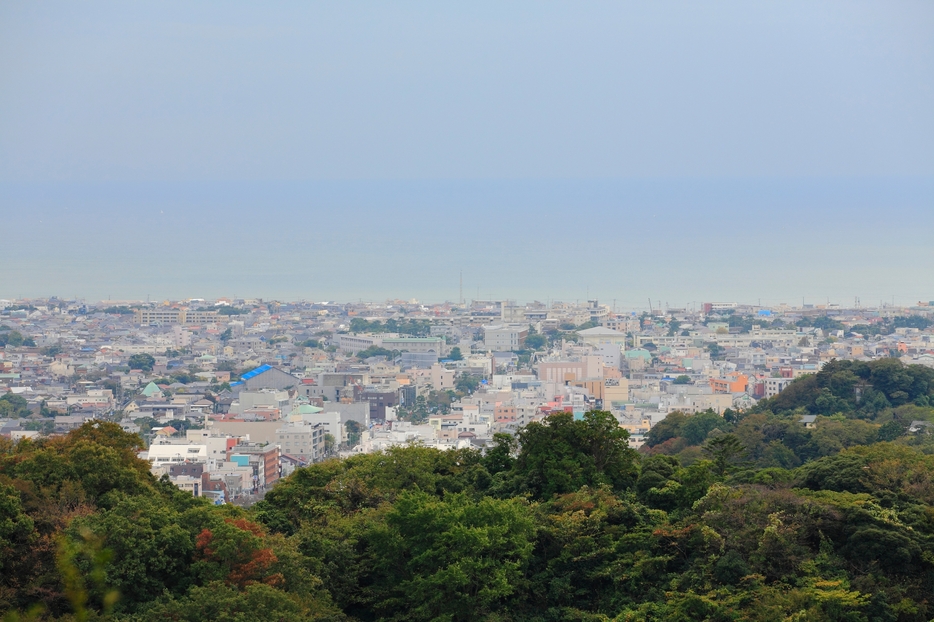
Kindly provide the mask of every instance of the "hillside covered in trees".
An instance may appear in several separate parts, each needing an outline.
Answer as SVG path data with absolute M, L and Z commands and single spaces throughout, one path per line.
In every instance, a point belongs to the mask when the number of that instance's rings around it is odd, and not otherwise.
M 524 428 L 516 438 L 501 435 L 485 454 L 466 450 L 443 452 L 415 446 L 312 465 L 285 479 L 254 507 L 212 506 L 154 478 L 135 454 L 141 440 L 110 423 L 90 423 L 65 437 L 0 445 L 0 608 L 19 618 L 147 620 L 488 620 L 505 621 L 690 620 L 927 621 L 934 615 L 934 441 L 924 426 L 910 433 L 912 421 L 934 421 L 934 373 L 887 359 L 870 363 L 834 362 L 748 412 L 673 414 L 653 429 L 645 453 L 633 452 L 611 414 L 593 410 L 580 421 L 561 413 Z

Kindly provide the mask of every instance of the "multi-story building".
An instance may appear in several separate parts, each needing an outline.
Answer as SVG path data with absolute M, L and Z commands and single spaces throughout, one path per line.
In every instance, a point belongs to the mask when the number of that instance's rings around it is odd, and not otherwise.
M 333 337 L 333 342 L 342 352 L 353 353 L 376 346 L 382 346 L 382 336 L 378 335 L 339 334 L 338 334 Z
M 779 394 L 787 385 L 791 383 L 793 379 L 781 377 L 782 378 L 768 378 L 764 379 L 764 397 L 769 398 L 773 397 Z
M 135 319 L 137 324 L 143 325 L 190 324 L 211 324 L 223 320 L 227 316 L 221 316 L 215 311 L 197 311 L 175 308 L 154 308 L 150 309 L 138 309 L 134 310 Z
M 581 356 L 576 360 L 543 361 L 537 365 L 536 372 L 539 380 L 561 384 L 588 379 L 602 379 L 603 359 L 599 356 Z
M 382 347 L 392 351 L 422 353 L 432 353 L 440 355 L 444 346 L 444 339 L 440 337 L 384 337 L 382 340 Z
M 282 453 L 298 458 L 306 462 L 317 462 L 323 459 L 325 449 L 324 445 L 325 427 L 320 424 L 290 423 L 276 430 L 278 444 Z
M 723 378 L 709 378 L 709 384 L 715 393 L 739 393 L 747 391 L 748 387 L 748 376 L 737 373 L 732 373 Z
M 280 468 L 279 464 L 280 450 L 278 444 L 264 444 L 242 441 L 229 451 L 229 461 L 234 463 L 241 467 L 251 467 L 253 471 L 253 479 L 254 489 L 261 489 L 271 486 L 279 477 Z
M 366 390 L 360 396 L 362 401 L 369 403 L 369 417 L 372 422 L 383 422 L 386 418 L 386 407 L 391 407 L 399 404 L 399 396 L 397 391 L 391 391 Z
M 207 445 L 183 444 L 153 444 L 148 448 L 147 457 L 149 461 L 154 467 L 185 463 L 185 462 L 206 463 L 208 459 Z
M 484 346 L 487 350 L 494 351 L 508 351 L 519 350 L 523 348 L 527 337 L 529 328 L 527 324 L 495 324 L 483 327 L 484 337 Z

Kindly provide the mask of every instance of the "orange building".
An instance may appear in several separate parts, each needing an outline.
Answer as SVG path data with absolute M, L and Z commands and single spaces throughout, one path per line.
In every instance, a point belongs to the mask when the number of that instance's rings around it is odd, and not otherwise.
M 494 407 L 494 420 L 498 423 L 504 423 L 515 422 L 517 418 L 517 410 L 515 406 L 509 405 L 504 405 L 498 402 Z
M 715 393 L 735 393 L 746 392 L 748 385 L 748 376 L 737 373 L 732 373 L 723 378 L 712 378 L 708 380 Z

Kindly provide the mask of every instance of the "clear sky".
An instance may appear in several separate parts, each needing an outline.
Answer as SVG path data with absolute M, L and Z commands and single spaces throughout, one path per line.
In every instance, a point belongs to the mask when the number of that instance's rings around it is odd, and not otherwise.
M 645 307 L 648 297 L 675 305 L 713 299 L 822 302 L 934 300 L 934 2 L 468 2 L 466 3 L 3 2 L 0 12 L 0 297 L 47 295 L 126 298 L 235 295 L 316 299 L 379 299 L 391 296 L 455 300 L 463 269 L 465 296 L 601 300 Z

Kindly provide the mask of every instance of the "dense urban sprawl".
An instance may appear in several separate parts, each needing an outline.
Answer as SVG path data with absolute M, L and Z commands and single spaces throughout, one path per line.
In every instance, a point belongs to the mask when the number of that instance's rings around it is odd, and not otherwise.
M 402 301 L 381 303 L 287 303 L 249 299 L 147 303 L 89 303 L 56 299 L 0 301 L 0 434 L 14 439 L 67 432 L 97 418 L 119 423 L 126 432 L 139 433 L 149 446 L 142 454 L 157 476 L 165 475 L 181 489 L 218 502 L 250 502 L 296 468 L 332 457 L 372 452 L 414 443 L 439 449 L 486 448 L 498 433 L 512 434 L 554 412 L 568 412 L 578 419 L 588 410 L 608 410 L 628 433 L 630 447 L 640 449 L 653 427 L 672 413 L 711 413 L 720 417 L 753 408 L 759 400 L 776 396 L 794 379 L 817 372 L 831 360 L 869 361 L 886 357 L 934 368 L 933 307 L 921 302 L 916 307 L 842 308 L 834 305 L 765 307 L 711 302 L 697 308 L 620 312 L 593 300 L 583 304 L 494 301 L 433 305 Z M 805 413 L 801 425 L 815 427 L 817 415 Z M 912 421 L 905 427 L 916 431 L 928 422 Z

